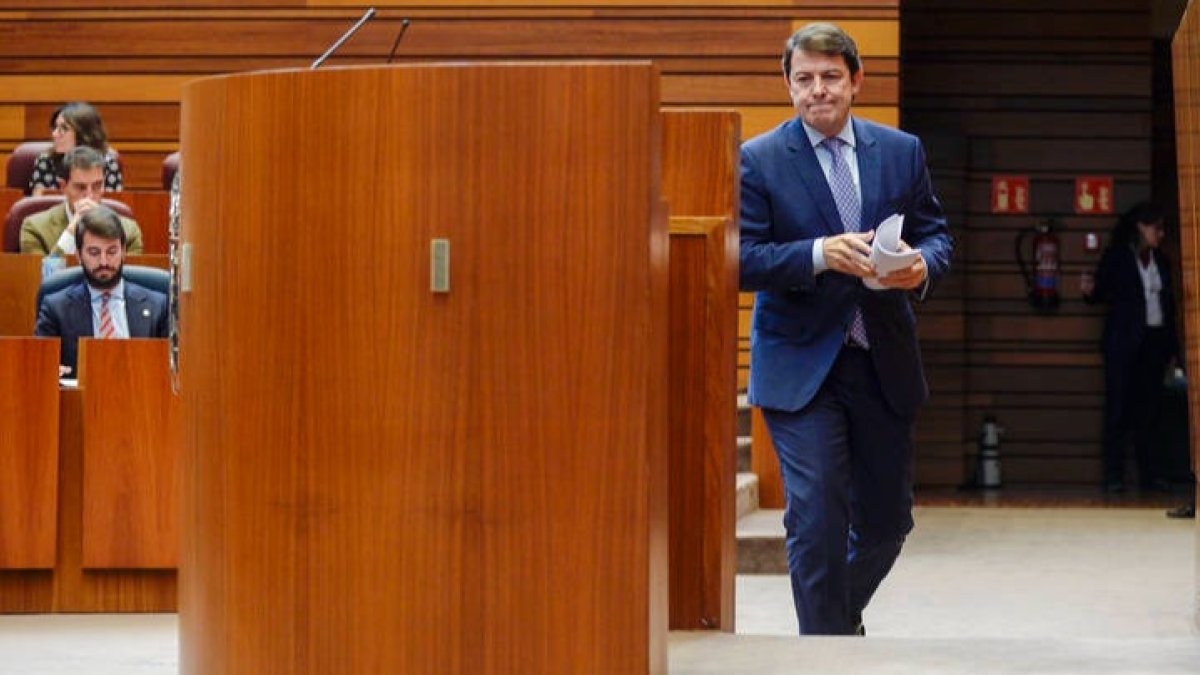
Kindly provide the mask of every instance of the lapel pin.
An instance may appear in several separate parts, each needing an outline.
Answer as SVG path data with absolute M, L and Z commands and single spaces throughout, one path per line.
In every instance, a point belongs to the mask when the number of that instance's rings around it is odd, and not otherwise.
M 143 308 L 142 311 L 142 316 L 148 318 L 150 317 L 150 310 L 147 308 Z

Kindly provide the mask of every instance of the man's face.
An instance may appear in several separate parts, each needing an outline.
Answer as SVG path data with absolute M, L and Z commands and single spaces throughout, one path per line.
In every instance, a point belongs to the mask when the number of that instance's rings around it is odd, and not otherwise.
M 790 79 L 787 83 L 790 97 L 797 112 L 806 123 L 827 137 L 834 136 L 842 130 L 848 119 L 853 99 L 859 91 L 863 78 L 862 70 L 852 77 L 844 57 L 840 54 L 833 56 L 796 49 L 792 54 Z
M 86 230 L 78 254 L 85 278 L 92 287 L 99 289 L 110 289 L 118 283 L 123 266 L 124 249 L 119 239 L 105 239 Z
M 79 201 L 86 198 L 96 203 L 100 202 L 104 189 L 104 169 L 101 165 L 88 169 L 71 169 L 68 180 L 62 186 L 63 193 L 70 204 L 73 211 L 77 211 L 76 205 Z

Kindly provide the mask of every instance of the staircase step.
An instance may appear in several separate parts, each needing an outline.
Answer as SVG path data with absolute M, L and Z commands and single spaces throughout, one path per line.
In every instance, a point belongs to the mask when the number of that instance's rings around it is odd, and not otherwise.
M 759 509 L 740 518 L 737 523 L 738 574 L 788 574 L 785 542 L 785 534 L 782 522 L 783 510 Z
M 754 474 L 747 472 L 738 472 L 736 479 L 737 490 L 736 495 L 737 518 L 741 518 L 759 509 L 758 477 Z

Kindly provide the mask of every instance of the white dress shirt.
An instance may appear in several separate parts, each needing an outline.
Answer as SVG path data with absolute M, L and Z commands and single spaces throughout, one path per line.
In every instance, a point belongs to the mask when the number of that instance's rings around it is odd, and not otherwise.
M 108 305 L 114 328 L 114 337 L 125 339 L 130 338 L 124 295 L 124 282 L 122 278 L 117 285 L 107 291 L 99 290 L 88 285 L 90 296 L 95 337 L 99 337 L 99 331 L 101 323 L 100 312 L 103 293 L 108 292 L 110 296 Z
M 1163 287 L 1162 278 L 1157 264 L 1152 254 L 1148 264 L 1143 264 L 1140 257 L 1135 254 L 1145 299 L 1146 311 L 1146 325 L 1152 327 L 1159 327 L 1163 325 L 1163 313 L 1160 295 Z

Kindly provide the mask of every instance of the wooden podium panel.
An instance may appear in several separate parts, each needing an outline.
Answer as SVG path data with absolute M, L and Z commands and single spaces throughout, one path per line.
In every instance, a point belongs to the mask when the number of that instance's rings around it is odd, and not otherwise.
M 32 336 L 36 321 L 36 297 L 41 278 L 41 256 L 12 253 L 0 253 L 0 336 Z
M 670 341 L 670 625 L 675 630 L 716 629 L 733 632 L 735 612 L 736 538 L 736 383 L 738 251 L 738 169 L 739 115 L 731 111 L 663 111 L 663 191 L 671 210 Z
M 728 217 L 737 222 L 740 195 L 739 168 L 739 150 L 741 139 L 740 115 L 733 111 L 711 110 L 675 110 L 663 111 L 663 194 L 669 204 L 671 217 Z M 737 227 L 732 227 L 733 241 L 737 242 Z M 737 251 L 735 247 L 733 258 L 736 272 Z
M 108 340 L 80 339 L 80 383 L 83 393 L 83 564 L 84 568 L 175 568 L 178 560 L 179 520 L 179 430 L 178 399 L 172 394 L 168 377 L 166 340 L 156 339 Z
M 43 338 L 0 338 L 0 569 L 48 569 L 55 566 L 59 434 L 58 367 L 58 340 Z
M 716 629 L 734 631 L 734 592 L 736 569 L 736 457 L 735 426 L 736 279 L 727 274 L 728 218 L 672 218 L 671 222 L 670 309 L 670 472 L 671 628 L 677 630 Z
M 666 668 L 666 527 L 659 527 L 664 442 L 667 231 L 658 191 L 658 73 L 647 64 L 476 64 L 259 73 L 195 81 L 184 88 L 182 148 L 189 158 L 183 193 L 183 240 L 191 249 L 191 290 L 182 296 L 182 393 L 184 398 L 183 549 L 180 568 L 181 671 L 191 673 L 663 673 Z M 432 239 L 449 242 L 449 293 L 431 293 Z

